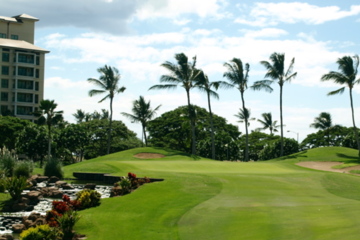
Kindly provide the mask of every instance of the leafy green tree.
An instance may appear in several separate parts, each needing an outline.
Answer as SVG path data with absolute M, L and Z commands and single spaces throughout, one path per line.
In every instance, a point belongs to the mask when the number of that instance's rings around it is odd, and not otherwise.
M 160 66 L 164 67 L 169 73 L 160 77 L 160 82 L 165 84 L 161 84 L 152 86 L 149 90 L 156 89 L 175 89 L 179 85 L 185 89 L 187 95 L 188 111 L 188 115 L 190 122 L 191 127 L 192 149 L 192 154 L 196 156 L 196 146 L 195 123 L 195 113 L 192 107 L 190 99 L 190 91 L 194 86 L 194 82 L 198 77 L 201 72 L 200 70 L 196 69 L 196 57 L 193 57 L 193 62 L 189 62 L 187 57 L 184 53 L 175 54 L 176 63 L 174 63 L 167 61 Z
M 85 111 L 81 110 L 82 109 L 77 109 L 77 112 L 72 115 L 75 117 L 75 118 L 77 122 L 78 123 L 79 123 L 83 122 L 86 116 L 86 115 Z
M 283 150 L 283 156 L 279 150 L 282 143 L 281 139 L 275 141 L 267 145 L 260 151 L 259 155 L 259 159 L 262 160 L 268 160 L 280 157 L 285 156 L 299 152 L 299 145 L 297 141 L 293 139 L 285 138 L 283 140 L 284 147 Z
M 319 116 L 314 118 L 314 123 L 310 124 L 310 127 L 312 127 L 316 129 L 320 129 L 326 132 L 327 132 L 328 146 L 330 146 L 330 131 L 331 127 L 333 127 L 332 121 L 330 113 L 325 112 L 321 112 Z
M 258 128 L 257 130 L 264 130 L 269 129 L 270 131 L 270 135 L 273 135 L 273 132 L 278 132 L 277 128 L 281 127 L 278 125 L 276 119 L 274 122 L 272 119 L 272 115 L 269 111 L 269 113 L 264 113 L 262 114 L 263 120 L 261 119 L 256 120 L 262 124 L 262 128 Z
M 266 68 L 267 72 L 265 75 L 265 78 L 271 78 L 263 80 L 256 81 L 252 87 L 253 90 L 264 90 L 272 93 L 273 89 L 270 85 L 277 81 L 279 85 L 280 89 L 280 128 L 281 132 L 280 147 L 280 156 L 283 156 L 284 152 L 284 147 L 283 126 L 284 128 L 283 119 L 282 103 L 283 101 L 283 89 L 284 83 L 289 82 L 297 76 L 297 72 L 293 73 L 293 69 L 295 60 L 293 57 L 289 66 L 286 71 L 285 66 L 285 54 L 274 52 L 270 57 L 270 62 L 266 61 L 259 62 Z
M 231 63 L 224 63 L 224 65 L 227 69 L 227 71 L 223 75 L 228 81 L 228 87 L 233 88 L 237 88 L 239 91 L 241 96 L 242 104 L 242 112 L 245 114 L 243 119 L 245 126 L 246 143 L 245 148 L 245 156 L 244 160 L 247 161 L 249 160 L 249 156 L 248 153 L 249 149 L 248 142 L 248 122 L 249 120 L 247 116 L 246 118 L 246 113 L 248 113 L 248 109 L 245 106 L 244 93 L 247 88 L 247 86 L 249 75 L 250 66 L 247 62 L 244 67 L 242 61 L 238 58 L 234 58 L 229 62 Z
M 11 150 L 15 149 L 16 140 L 19 135 L 24 128 L 31 123 L 27 120 L 23 120 L 19 118 L 10 116 L 0 116 L 0 148 L 4 147 L 4 145 L 7 149 Z
M 146 128 L 148 121 L 149 121 L 155 116 L 156 112 L 161 106 L 161 105 L 157 106 L 155 109 L 151 109 L 150 102 L 150 101 L 146 102 L 143 96 L 140 96 L 138 100 L 134 100 L 133 103 L 132 112 L 133 114 L 122 112 L 122 115 L 128 118 L 133 122 L 140 122 L 142 126 L 143 135 L 144 137 L 146 147 L 148 145 L 146 133 Z
M 195 87 L 201 91 L 206 93 L 207 97 L 209 113 L 211 128 L 211 154 L 212 152 L 211 158 L 215 160 L 216 152 L 215 143 L 215 139 L 213 119 L 213 113 L 212 113 L 210 97 L 214 97 L 215 99 L 219 99 L 219 95 L 211 88 L 217 90 L 219 87 L 225 85 L 220 81 L 214 82 L 210 82 L 207 75 L 202 71 L 201 72 L 195 81 Z
M 63 111 L 55 111 L 57 104 L 53 101 L 55 100 L 42 100 L 41 102 L 40 100 L 39 110 L 34 113 L 35 116 L 38 117 L 37 122 L 38 124 L 47 126 L 48 134 L 48 157 L 50 160 L 51 154 L 52 132 L 52 127 L 57 124 L 59 124 L 62 120 L 63 122 Z
M 349 88 L 350 105 L 351 109 L 354 133 L 359 151 L 358 155 L 360 156 L 360 143 L 357 128 L 355 122 L 352 91 L 355 85 L 360 83 L 360 78 L 357 78 L 357 74 L 359 65 L 359 55 L 352 56 L 354 57 L 349 56 L 345 56 L 337 60 L 339 72 L 334 71 L 330 71 L 329 73 L 323 75 L 321 78 L 322 81 L 329 81 L 331 80 L 340 85 L 345 85 L 339 89 L 329 92 L 328 96 L 339 94 L 342 94 L 344 91 L 346 86 Z
M 88 92 L 90 97 L 101 94 L 105 94 L 107 95 L 98 102 L 100 103 L 104 101 L 104 100 L 109 99 L 110 101 L 110 112 L 108 132 L 107 149 L 107 154 L 111 153 L 110 152 L 111 140 L 112 132 L 112 127 L 113 105 L 113 100 L 115 95 L 123 92 L 127 89 L 124 87 L 119 87 L 120 76 L 119 72 L 117 68 L 106 65 L 97 69 L 100 74 L 99 79 L 92 78 L 88 78 L 88 82 L 92 83 L 101 89 L 93 89 Z

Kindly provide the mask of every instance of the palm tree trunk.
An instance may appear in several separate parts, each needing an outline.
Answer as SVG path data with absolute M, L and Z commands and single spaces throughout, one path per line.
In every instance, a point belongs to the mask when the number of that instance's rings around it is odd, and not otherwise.
M 283 89 L 281 83 L 280 85 L 280 118 L 281 134 L 281 138 L 280 140 L 281 142 L 280 157 L 284 156 L 283 155 L 284 149 L 283 132 L 283 122 L 282 105 L 282 95 Z
M 147 147 L 147 139 L 145 125 L 144 124 L 142 125 L 144 138 L 145 142 L 145 146 Z
M 192 155 L 196 155 L 196 145 L 195 128 L 195 120 L 193 115 L 192 112 L 190 101 L 190 95 L 189 90 L 186 90 L 188 103 L 188 108 L 190 120 L 191 127 L 192 143 Z
M 110 113 L 109 126 L 108 133 L 107 148 L 107 154 L 111 153 L 110 152 L 111 140 L 112 124 L 113 106 L 112 108 L 113 98 L 114 97 L 110 97 Z
M 246 144 L 245 149 L 245 159 L 244 157 L 245 162 L 249 161 L 249 149 L 248 132 L 248 119 L 246 115 L 245 117 L 245 131 L 246 135 L 245 138 L 246 136 L 245 146 Z M 241 93 L 242 104 L 244 112 L 245 114 L 245 108 L 246 110 L 245 105 L 244 96 L 243 92 L 239 92 Z
M 51 157 L 51 125 L 48 125 L 48 161 Z
M 210 117 L 211 131 L 211 143 L 212 155 L 212 159 L 216 160 L 215 159 L 215 147 L 214 132 L 213 117 L 212 113 L 210 99 L 210 95 L 208 91 L 207 93 L 208 101 L 208 105 Z
M 352 88 L 349 88 L 350 97 L 351 109 L 352 113 L 352 117 L 354 132 L 358 148 L 359 152 L 358 153 L 359 158 L 360 156 L 360 144 L 359 140 L 358 131 L 355 123 L 354 110 L 353 105 L 352 92 Z

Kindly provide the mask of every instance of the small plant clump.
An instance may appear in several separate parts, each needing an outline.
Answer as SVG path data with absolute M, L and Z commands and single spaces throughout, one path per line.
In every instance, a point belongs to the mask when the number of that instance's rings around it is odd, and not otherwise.
M 124 195 L 129 193 L 133 190 L 146 183 L 149 183 L 150 181 L 151 180 L 147 177 L 142 178 L 138 178 L 137 179 L 136 174 L 129 172 L 127 176 L 128 177 L 122 177 L 120 181 L 114 184 L 114 189 L 113 187 L 111 196 L 117 196 Z
M 86 189 L 80 191 L 75 195 L 77 196 L 76 201 L 78 201 L 81 209 L 84 209 L 98 206 L 100 205 L 101 195 L 100 193 L 94 190 Z
M 56 229 L 50 227 L 50 226 L 46 224 L 44 225 L 39 225 L 35 227 L 32 227 L 28 229 L 23 231 L 20 235 L 20 240 L 59 240 L 64 239 L 60 236 L 62 236 L 62 233 L 57 231 Z
M 49 158 L 44 167 L 44 175 L 49 177 L 54 176 L 55 176 L 61 179 L 63 178 L 63 173 L 61 161 L 55 158 Z

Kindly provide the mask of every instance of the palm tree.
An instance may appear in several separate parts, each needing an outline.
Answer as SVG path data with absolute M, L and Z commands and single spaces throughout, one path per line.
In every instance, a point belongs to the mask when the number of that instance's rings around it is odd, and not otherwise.
M 238 113 L 233 116 L 237 117 L 239 119 L 238 123 L 243 123 L 247 122 L 247 126 L 250 126 L 250 121 L 257 120 L 254 118 L 250 118 L 251 114 L 251 113 L 250 109 L 246 108 L 245 109 L 241 108 L 240 108 Z
M 270 135 L 273 135 L 273 132 L 278 132 L 277 128 L 281 126 L 277 125 L 277 121 L 273 121 L 272 119 L 272 115 L 269 111 L 269 113 L 264 113 L 262 114 L 263 120 L 259 119 L 257 121 L 261 123 L 263 126 L 262 128 L 258 128 L 258 130 L 264 130 L 269 129 L 270 131 Z
M 329 147 L 330 145 L 330 128 L 333 127 L 332 121 L 330 113 L 325 112 L 321 112 L 319 116 L 314 118 L 314 123 L 310 124 L 310 127 L 314 127 L 316 129 L 320 129 L 326 132 L 327 132 L 328 144 Z
M 77 122 L 78 123 L 84 122 L 82 121 L 85 119 L 86 115 L 85 111 L 81 110 L 82 109 L 77 109 L 77 112 L 72 115 L 76 118 Z
M 155 115 L 157 110 L 162 106 L 160 105 L 155 108 L 156 109 L 151 109 L 150 102 L 150 101 L 146 102 L 143 96 L 140 96 L 138 100 L 133 101 L 133 105 L 132 112 L 134 114 L 131 114 L 123 112 L 121 114 L 126 117 L 130 119 L 133 122 L 140 122 L 142 125 L 142 129 L 145 142 L 145 146 L 147 146 L 147 141 L 146 130 L 147 122 L 152 119 Z
M 190 91 L 194 86 L 194 82 L 196 78 L 197 78 L 201 71 L 195 68 L 196 64 L 196 57 L 193 57 L 193 62 L 189 62 L 187 57 L 184 53 L 175 54 L 176 64 L 168 61 L 160 65 L 170 72 L 168 75 L 163 75 L 159 78 L 161 83 L 168 83 L 164 84 L 155 85 L 149 88 L 149 90 L 156 89 L 175 89 L 179 85 L 186 90 L 187 97 L 188 109 L 191 128 L 192 144 L 192 154 L 196 156 L 196 147 L 195 124 L 195 110 L 191 104 L 190 97 Z
M 228 80 L 227 87 L 232 88 L 237 88 L 239 91 L 241 96 L 242 104 L 242 108 L 244 112 L 248 112 L 245 106 L 244 93 L 247 88 L 247 84 L 249 75 L 248 75 L 250 68 L 250 66 L 247 62 L 244 67 L 242 61 L 238 58 L 234 58 L 229 62 L 231 63 L 224 63 L 224 66 L 229 70 L 222 75 Z M 249 161 L 249 148 L 248 143 L 249 145 L 248 132 L 248 120 L 250 120 L 246 117 L 244 118 L 245 128 L 246 137 L 245 150 L 245 161 Z
M 214 91 L 212 89 L 213 87 L 216 91 L 221 85 L 222 87 L 222 82 L 218 81 L 219 82 L 210 82 L 207 75 L 202 71 L 201 72 L 196 80 L 195 85 L 195 87 L 204 92 L 207 94 L 208 105 L 210 118 L 211 130 L 211 143 L 212 155 L 212 159 L 216 159 L 215 142 L 214 131 L 213 116 L 211 106 L 210 97 L 215 97 L 213 98 L 219 99 L 219 95 Z
M 110 154 L 111 138 L 112 125 L 113 105 L 113 101 L 115 94 L 121 93 L 125 91 L 126 87 L 119 87 L 120 74 L 117 68 L 106 65 L 97 69 L 100 74 L 99 79 L 92 78 L 88 78 L 87 81 L 94 84 L 101 89 L 93 89 L 88 92 L 90 97 L 101 94 L 105 94 L 107 95 L 98 102 L 100 103 L 109 98 L 110 100 L 110 109 L 109 126 L 108 133 L 107 150 L 107 154 Z
M 281 53 L 274 52 L 270 57 L 270 62 L 266 61 L 259 62 L 266 68 L 267 72 L 265 75 L 265 78 L 271 78 L 263 80 L 256 81 L 252 87 L 253 90 L 259 90 L 264 89 L 265 91 L 272 92 L 273 90 L 270 85 L 277 81 L 280 87 L 280 118 L 281 140 L 281 144 L 280 156 L 283 156 L 283 150 L 284 146 L 283 137 L 283 126 L 284 128 L 283 119 L 282 103 L 283 101 L 282 97 L 283 93 L 283 87 L 284 83 L 289 82 L 297 76 L 297 72 L 293 73 L 293 69 L 295 60 L 293 57 L 287 70 L 285 70 L 285 54 Z
M 52 127 L 57 124 L 61 122 L 63 119 L 63 111 L 55 111 L 57 104 L 53 101 L 55 100 L 42 100 L 40 101 L 39 110 L 33 113 L 37 118 L 38 116 L 37 122 L 38 124 L 47 126 L 48 134 L 48 159 L 52 158 L 51 157 L 51 148 L 52 136 L 51 138 L 52 132 Z M 42 166 L 42 161 L 41 164 Z
M 322 81 L 326 81 L 331 80 L 338 84 L 345 86 L 339 89 L 332 91 L 327 94 L 329 96 L 338 94 L 342 94 L 344 91 L 346 86 L 349 88 L 350 103 L 351 109 L 353 126 L 354 132 L 358 147 L 359 152 L 358 154 L 360 158 L 360 144 L 359 140 L 358 131 L 355 122 L 353 102 L 352 93 L 353 88 L 355 85 L 360 83 L 360 78 L 356 79 L 358 70 L 359 62 L 359 55 L 352 56 L 354 57 L 349 56 L 345 56 L 337 60 L 339 72 L 334 71 L 330 71 L 329 73 L 323 75 L 321 78 Z

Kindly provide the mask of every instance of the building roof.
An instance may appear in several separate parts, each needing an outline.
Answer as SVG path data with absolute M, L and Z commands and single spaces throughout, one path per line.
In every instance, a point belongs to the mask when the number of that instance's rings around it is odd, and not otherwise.
M 48 53 L 51 52 L 47 50 L 36 46 L 32 44 L 22 40 L 18 40 L 6 39 L 0 38 L 0 46 L 10 48 L 17 48 L 26 50 L 30 50 L 42 52 Z
M 0 16 L 0 21 L 12 22 L 16 23 L 17 22 L 23 22 L 20 20 L 24 19 L 36 21 L 39 21 L 39 19 L 34 17 L 27 14 L 23 14 L 19 15 L 11 17 Z
M 27 14 L 23 14 L 15 16 L 12 18 L 17 18 L 18 20 L 18 18 L 22 19 L 26 19 L 30 20 L 39 21 L 39 19 L 35 17 L 31 16 Z

